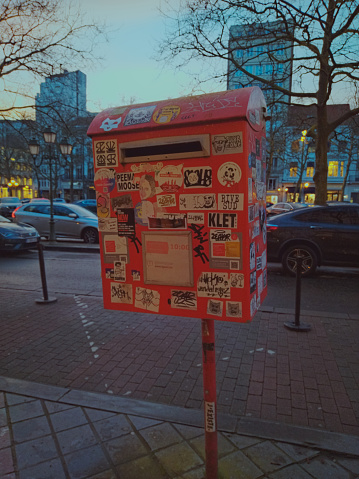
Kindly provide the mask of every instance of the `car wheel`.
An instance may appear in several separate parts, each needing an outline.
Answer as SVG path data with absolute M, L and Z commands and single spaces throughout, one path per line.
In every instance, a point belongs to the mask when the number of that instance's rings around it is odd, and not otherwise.
M 284 253 L 282 257 L 282 263 L 284 270 L 292 276 L 296 275 L 297 269 L 297 258 L 301 256 L 302 258 L 302 276 L 308 276 L 313 275 L 317 267 L 318 263 L 317 256 L 313 249 L 305 245 L 296 245 L 287 249 Z
M 82 237 L 85 243 L 90 243 L 95 244 L 93 243 L 98 243 L 98 232 L 96 229 L 92 228 L 86 228 L 83 232 Z

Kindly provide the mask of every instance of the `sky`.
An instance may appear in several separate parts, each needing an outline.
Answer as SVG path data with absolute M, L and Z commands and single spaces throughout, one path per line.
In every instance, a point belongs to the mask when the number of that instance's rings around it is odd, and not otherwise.
M 100 54 L 105 58 L 94 68 L 88 69 L 81 69 L 87 76 L 87 107 L 89 111 L 100 111 L 108 107 L 124 105 L 132 102 L 139 103 L 156 101 L 171 98 L 175 98 L 193 93 L 206 93 L 212 91 L 219 91 L 225 89 L 224 85 L 210 84 L 206 90 L 193 90 L 194 84 L 193 75 L 181 69 L 177 69 L 172 65 L 167 65 L 155 59 L 159 41 L 163 37 L 165 29 L 165 21 L 158 9 L 166 10 L 166 0 L 80 0 L 80 4 L 87 9 L 94 18 L 106 21 L 108 29 L 112 31 L 109 35 L 109 43 L 102 45 Z M 169 0 L 172 5 L 178 5 L 181 0 Z

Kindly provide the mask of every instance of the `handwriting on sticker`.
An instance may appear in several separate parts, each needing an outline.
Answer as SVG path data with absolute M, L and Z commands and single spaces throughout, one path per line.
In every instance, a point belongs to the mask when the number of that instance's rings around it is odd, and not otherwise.
M 196 293 L 192 291 L 172 290 L 171 293 L 171 305 L 173 308 L 184 309 L 197 310 L 197 300 Z
M 197 286 L 198 296 L 203 297 L 230 298 L 230 288 L 228 280 L 228 273 L 204 272 L 199 277 Z

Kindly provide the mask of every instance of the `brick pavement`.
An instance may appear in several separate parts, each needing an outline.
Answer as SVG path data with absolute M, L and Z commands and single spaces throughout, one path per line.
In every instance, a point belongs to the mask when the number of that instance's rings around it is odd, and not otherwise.
M 1 318 L 0 355 L 0 375 L 48 384 L 85 390 L 194 409 L 202 408 L 202 386 L 200 321 L 144 314 L 124 313 L 104 310 L 100 298 L 92 296 L 77 296 L 69 294 L 56 294 L 58 302 L 42 305 L 35 303 L 38 293 L 0 289 Z M 359 318 L 320 314 L 306 315 L 301 319 L 313 327 L 309 333 L 297 333 L 283 327 L 284 322 L 293 319 L 292 315 L 261 311 L 249 324 L 216 322 L 217 391 L 219 412 L 251 418 L 255 418 L 355 435 L 359 435 Z

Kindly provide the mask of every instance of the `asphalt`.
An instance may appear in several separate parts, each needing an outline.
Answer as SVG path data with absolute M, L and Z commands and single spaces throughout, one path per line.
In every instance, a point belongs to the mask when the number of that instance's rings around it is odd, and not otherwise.
M 37 304 L 38 292 L 7 289 L 4 281 L 0 287 L 0 477 L 10 479 L 60 479 L 65 478 L 120 479 L 205 478 L 203 399 L 198 331 L 191 321 L 173 323 L 173 318 L 150 315 L 124 315 L 104 310 L 99 298 L 56 294 L 57 301 L 50 304 Z M 302 322 L 311 324 L 311 331 L 298 333 L 283 327 L 283 323 L 293 318 L 294 311 L 260 310 L 251 324 L 239 325 L 216 322 L 218 433 L 218 478 L 242 479 L 359 479 L 359 315 L 309 312 L 302 313 Z M 45 253 L 49 248 L 98 253 L 98 246 L 58 242 L 54 244 L 44 243 Z

